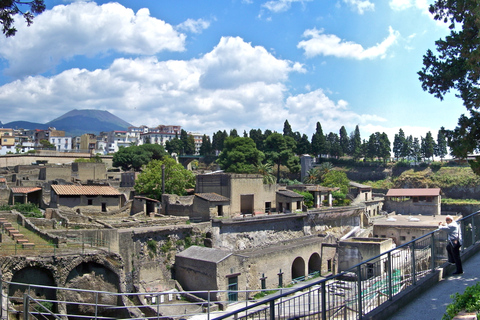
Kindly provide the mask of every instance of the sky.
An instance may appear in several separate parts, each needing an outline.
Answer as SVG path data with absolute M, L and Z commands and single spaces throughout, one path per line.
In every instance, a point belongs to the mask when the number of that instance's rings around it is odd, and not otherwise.
M 447 26 L 434 20 L 428 10 L 429 2 L 425 0 L 184 0 L 79 1 L 46 0 L 47 10 L 36 17 L 29 28 L 21 17 L 16 17 L 15 24 L 18 31 L 14 37 L 0 37 L 0 120 L 3 124 L 19 120 L 46 123 L 73 109 L 91 109 L 106 110 L 135 126 L 180 125 L 187 131 L 211 135 L 219 130 L 236 129 L 241 136 L 244 131 L 258 129 L 282 132 L 286 119 L 294 130 L 311 137 L 319 121 L 325 134 L 338 132 L 343 125 L 350 134 L 358 124 L 363 140 L 376 132 L 387 132 L 391 141 L 400 128 L 408 135 L 421 138 L 430 130 L 435 140 L 440 127 L 454 129 L 460 115 L 467 111 L 452 91 L 442 102 L 423 90 L 417 74 L 422 68 L 422 58 L 428 49 L 435 49 L 435 40 L 445 37 L 449 32 Z

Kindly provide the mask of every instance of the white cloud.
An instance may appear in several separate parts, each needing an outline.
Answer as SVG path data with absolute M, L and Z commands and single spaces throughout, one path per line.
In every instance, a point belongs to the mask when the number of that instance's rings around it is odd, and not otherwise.
M 349 58 L 361 60 L 366 59 L 385 58 L 386 56 L 387 49 L 394 44 L 399 36 L 399 32 L 394 30 L 390 26 L 388 37 L 384 39 L 381 43 L 369 48 L 363 48 L 362 45 L 349 41 L 345 41 L 334 35 L 323 34 L 323 30 L 311 29 L 305 31 L 303 36 L 311 39 L 300 41 L 296 48 L 304 49 L 306 57 L 313 57 L 319 55 L 340 57 L 341 58 Z
M 289 10 L 292 4 L 292 3 L 299 2 L 303 4 L 305 2 L 314 1 L 312 0 L 270 0 L 263 4 L 262 7 L 264 7 L 270 11 L 275 13 L 282 12 Z
M 17 77 L 45 72 L 55 66 L 59 61 L 68 59 L 78 55 L 94 56 L 114 51 L 127 54 L 150 55 L 166 50 L 171 51 L 185 51 L 185 35 L 177 32 L 172 26 L 161 20 L 151 17 L 148 9 L 141 9 L 136 13 L 117 3 L 109 3 L 99 6 L 93 2 L 75 2 L 68 5 L 60 5 L 53 8 L 36 17 L 34 23 L 29 27 L 20 23 L 16 25 L 19 31 L 15 37 L 5 38 L 0 36 L 0 56 L 8 61 L 9 65 L 8 74 Z
M 262 47 L 253 46 L 237 37 L 224 37 L 212 51 L 196 59 L 159 61 L 155 56 L 132 59 L 123 58 L 117 59 L 107 68 L 90 71 L 85 69 L 70 69 L 52 77 L 32 76 L 0 86 L 0 105 L 9 106 L 13 111 L 1 119 L 5 123 L 15 120 L 24 120 L 44 123 L 57 117 L 72 109 L 96 109 L 107 110 L 135 125 L 179 124 L 187 130 L 211 134 L 215 131 L 235 128 L 240 131 L 260 128 L 281 131 L 286 118 L 294 129 L 309 135 L 315 130 L 315 123 L 320 120 L 325 131 L 337 132 L 342 125 L 353 129 L 355 125 L 380 122 L 385 120 L 374 115 L 357 114 L 351 110 L 344 100 L 334 102 L 320 89 L 297 95 L 288 96 L 286 84 L 291 72 L 305 72 L 300 64 L 276 58 Z M 39 106 L 48 106 L 49 113 L 34 114 L 29 110 Z
M 356 11 L 360 14 L 364 14 L 365 11 L 374 11 L 375 9 L 375 5 L 369 1 L 367 0 L 342 0 L 346 3 L 356 9 Z
M 428 13 L 429 4 L 428 4 L 427 0 L 392 0 L 388 3 L 393 10 L 400 11 L 408 9 L 413 8 L 419 9 L 427 13 Z
M 179 30 L 186 31 L 184 32 L 200 33 L 204 30 L 208 28 L 210 26 L 210 22 L 202 19 L 195 20 L 191 19 L 187 19 L 186 21 L 178 25 L 177 28 Z

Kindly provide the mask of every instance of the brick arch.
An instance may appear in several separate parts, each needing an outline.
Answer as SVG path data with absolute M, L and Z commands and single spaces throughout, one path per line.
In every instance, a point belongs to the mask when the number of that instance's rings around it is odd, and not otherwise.
M 120 256 L 113 254 L 101 255 L 100 253 L 95 255 L 91 255 L 77 256 L 66 263 L 62 269 L 62 273 L 59 277 L 58 282 L 60 287 L 67 287 L 68 280 L 72 278 L 72 272 L 76 272 L 85 273 L 85 264 L 93 264 L 100 268 L 102 268 L 108 273 L 113 273 L 116 277 L 115 281 L 119 292 L 125 292 L 125 290 L 121 284 L 122 283 L 123 275 L 122 268 L 123 270 L 123 262 Z M 91 269 L 89 270 L 93 270 L 97 267 Z
M 305 261 L 302 257 L 299 257 L 295 258 L 292 264 L 291 271 L 291 276 L 292 280 L 297 278 L 304 277 L 306 276 L 305 271 Z
M 322 264 L 321 257 L 317 252 L 313 252 L 315 253 L 312 253 L 308 261 L 308 274 L 310 274 L 316 272 L 320 272 L 321 270 Z
M 12 274 L 11 282 L 27 284 L 26 285 L 14 284 L 10 284 L 8 288 L 8 295 L 11 297 L 15 297 L 14 300 L 20 299 L 16 302 L 21 302 L 23 298 L 23 294 L 28 291 L 35 298 L 39 298 L 51 300 L 57 300 L 57 293 L 56 289 L 37 287 L 31 285 L 47 286 L 52 287 L 56 287 L 56 283 L 54 275 L 48 268 L 32 265 L 27 265 Z M 57 307 L 54 303 L 54 311 L 56 311 Z

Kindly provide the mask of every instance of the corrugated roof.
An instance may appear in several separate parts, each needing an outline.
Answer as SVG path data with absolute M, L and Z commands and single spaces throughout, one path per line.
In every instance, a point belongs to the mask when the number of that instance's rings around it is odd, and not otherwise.
M 42 188 L 38 187 L 14 187 L 16 188 L 11 188 L 11 189 L 13 193 L 22 194 L 26 194 L 37 191 L 42 190 Z
M 52 185 L 52 190 L 58 195 L 89 195 L 93 196 L 100 195 L 111 195 L 113 196 L 122 194 L 116 190 L 116 189 L 110 186 L 88 186 L 66 185 Z
M 415 196 L 439 196 L 442 189 L 438 188 L 409 188 L 407 189 L 389 189 L 386 195 L 388 197 L 396 197 Z
M 229 198 L 223 196 L 216 193 L 195 193 L 195 196 L 197 196 L 208 201 L 215 202 L 228 202 L 229 200 Z
M 303 195 L 302 195 L 290 190 L 279 190 L 276 192 L 286 197 L 295 198 L 303 198 Z
M 215 263 L 218 263 L 233 254 L 231 252 L 215 248 L 211 248 L 195 246 L 192 246 L 177 254 L 178 257 L 182 257 L 202 261 L 207 261 Z
M 350 181 L 349 184 L 351 186 L 358 188 L 367 189 L 371 188 L 371 186 L 365 185 L 358 183 Z

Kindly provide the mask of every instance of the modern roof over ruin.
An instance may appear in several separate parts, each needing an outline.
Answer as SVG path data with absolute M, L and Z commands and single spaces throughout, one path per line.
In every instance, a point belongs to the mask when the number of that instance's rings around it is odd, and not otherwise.
M 218 194 L 216 193 L 195 193 L 195 196 L 211 202 L 228 202 L 229 200 L 230 199 L 226 197 Z
M 118 196 L 122 194 L 116 190 L 116 189 L 110 186 L 89 186 L 67 185 L 52 185 L 51 187 L 54 192 L 58 195 L 73 195 L 102 196 Z
M 302 198 L 303 200 L 303 195 L 300 194 L 290 190 L 278 190 L 277 193 L 283 196 L 291 198 Z
M 15 194 L 26 194 L 42 190 L 42 188 L 38 187 L 14 187 L 16 188 L 11 188 L 11 191 Z
M 220 262 L 232 254 L 231 252 L 219 249 L 195 246 L 192 246 L 177 254 L 176 256 L 179 257 L 187 258 L 195 260 L 203 261 L 207 261 L 215 263 L 219 263 Z
M 386 195 L 388 197 L 402 197 L 421 196 L 439 196 L 442 189 L 438 188 L 410 188 L 408 189 L 389 189 Z

